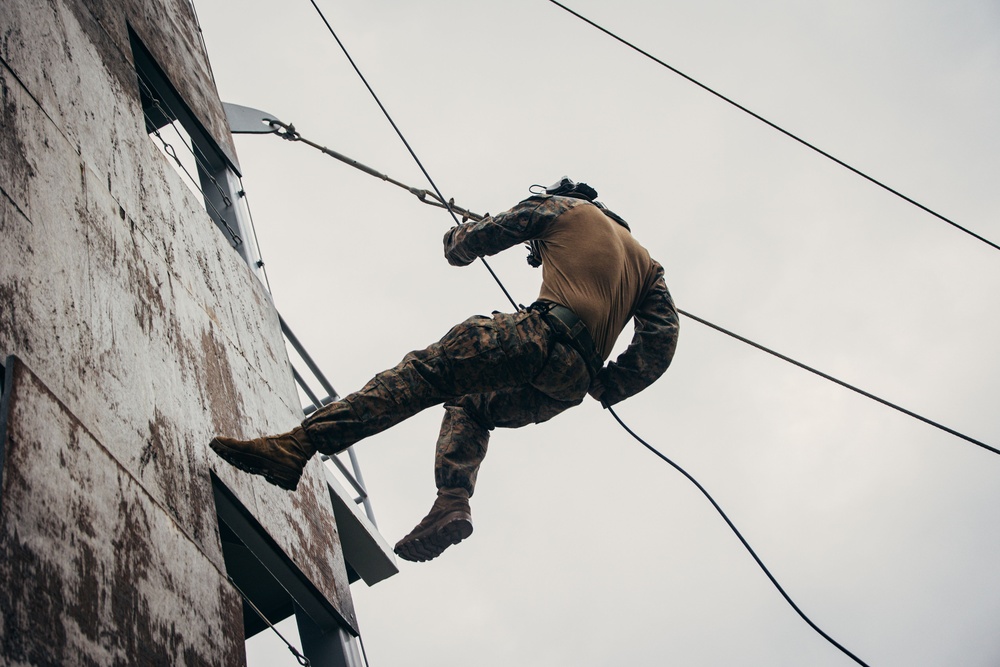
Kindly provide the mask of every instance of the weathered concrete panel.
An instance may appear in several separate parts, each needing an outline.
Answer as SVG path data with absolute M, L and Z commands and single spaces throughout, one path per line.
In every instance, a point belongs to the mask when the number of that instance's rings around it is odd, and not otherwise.
M 95 169 L 109 178 L 128 178 L 129 170 L 117 160 L 129 157 L 119 146 L 143 135 L 142 117 L 127 25 L 131 25 L 159 63 L 182 98 L 230 160 L 236 163 L 235 151 L 193 10 L 188 0 L 162 0 L 158 2 L 107 0 L 64 0 L 60 2 L 0 2 L 0 55 L 33 93 L 44 109 L 81 153 L 89 153 L 108 169 Z M 128 107 L 120 104 L 122 99 L 130 100 Z
M 87 155 L 90 166 L 100 176 L 99 180 L 121 200 L 128 201 L 126 194 L 138 192 L 138 171 L 134 154 L 146 137 L 143 129 L 134 67 L 128 57 L 128 44 L 123 15 L 120 20 L 124 42 L 114 39 L 105 31 L 105 24 L 97 22 L 86 8 L 74 2 L 56 3 L 0 2 L 0 23 L 3 27 L 0 56 L 78 153 Z
M 42 383 L 22 364 L 15 365 L 8 426 L 0 537 L 0 612 L 0 646 L 4 664 L 65 665 L 240 665 L 243 659 L 239 596 L 226 579 L 143 488 Z
M 128 42 L 124 14 L 110 2 L 4 0 L 0 5 L 0 103 L 0 237 L 0 352 L 20 355 L 135 484 L 176 521 L 176 531 L 199 548 L 217 568 L 223 567 L 208 474 L 211 465 L 314 584 L 353 625 L 354 614 L 336 528 L 318 460 L 311 466 L 297 493 L 288 494 L 218 463 L 205 445 L 215 433 L 247 436 L 287 429 L 302 417 L 275 313 L 266 292 L 143 131 L 140 109 L 128 82 L 134 75 L 120 44 Z M 165 11 L 183 11 L 184 0 L 170 1 Z M 208 69 L 204 63 L 188 74 L 203 79 Z M 202 81 L 203 95 L 214 89 Z
M 32 171 L 21 206 L 5 205 L 2 227 L 6 242 L 0 250 L 0 290 L 14 306 L 0 321 L 0 344 L 30 360 L 116 456 L 176 516 L 181 526 L 221 563 L 215 535 L 215 516 L 205 472 L 209 454 L 205 445 L 215 433 L 250 435 L 286 429 L 298 421 L 300 413 L 274 311 L 259 284 L 236 253 L 230 249 L 178 177 L 154 151 L 147 171 L 159 172 L 159 187 L 149 187 L 141 226 L 107 192 L 26 93 L 16 120 L 24 134 Z M 227 481 L 297 563 L 348 619 L 353 617 L 336 530 L 318 464 L 294 499 L 241 475 Z M 268 497 L 266 513 L 256 507 L 259 493 Z M 19 209 L 33 211 L 31 221 Z

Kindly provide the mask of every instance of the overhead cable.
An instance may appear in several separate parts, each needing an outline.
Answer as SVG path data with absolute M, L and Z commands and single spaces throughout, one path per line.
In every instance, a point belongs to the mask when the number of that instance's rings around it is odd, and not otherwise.
M 633 50 L 749 115 L 790 138 L 874 184 L 995 249 L 1000 250 L 1000 245 L 980 235 L 937 212 L 838 158 L 733 100 L 660 59 L 556 0 L 548 0 L 550 2 Z
M 378 103 L 383 112 L 414 159 L 437 194 L 440 201 L 445 201 L 443 196 L 396 125 L 363 76 L 344 46 L 336 35 L 323 13 L 316 4 L 315 0 L 310 0 L 314 7 L 366 86 Z M 765 567 L 765 573 L 783 596 L 809 625 L 831 643 L 864 667 L 868 666 L 820 629 L 800 611 Z M 519 308 L 498 277 L 484 260 L 484 262 L 491 274 L 515 308 Z M 634 437 L 639 438 L 612 412 L 616 420 Z M 448 205 L 448 210 L 456 224 L 460 224 L 452 208 Z M 751 549 L 750 552 L 758 564 L 763 568 L 763 563 Z M 704 492 L 704 488 L 685 472 L 684 474 Z M 749 546 L 737 530 L 736 534 L 749 550 Z M 735 532 L 735 527 L 723 513 L 723 517 Z M 709 495 L 709 499 L 721 513 L 721 510 Z M 640 439 L 638 440 L 648 447 L 645 442 Z M 675 468 L 680 469 L 674 464 L 668 460 Z
M 1000 450 L 985 443 L 907 409 L 805 364 L 773 350 L 683 310 L 678 309 L 679 313 L 704 325 L 807 371 L 893 409 L 969 442 L 996 454 L 1000 454 Z

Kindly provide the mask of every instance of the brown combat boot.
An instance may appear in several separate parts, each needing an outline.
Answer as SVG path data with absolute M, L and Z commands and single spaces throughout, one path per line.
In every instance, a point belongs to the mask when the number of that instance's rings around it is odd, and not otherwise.
M 246 472 L 264 476 L 267 481 L 284 489 L 294 491 L 306 463 L 317 450 L 310 442 L 303 428 L 298 426 L 290 432 L 273 436 L 265 436 L 246 441 L 220 437 L 215 437 L 209 445 L 219 456 L 234 466 Z
M 394 550 L 401 558 L 411 561 L 427 561 L 439 556 L 444 550 L 470 536 L 473 530 L 468 490 L 463 489 L 439 489 L 437 498 L 427 516 L 407 535 L 396 544 Z

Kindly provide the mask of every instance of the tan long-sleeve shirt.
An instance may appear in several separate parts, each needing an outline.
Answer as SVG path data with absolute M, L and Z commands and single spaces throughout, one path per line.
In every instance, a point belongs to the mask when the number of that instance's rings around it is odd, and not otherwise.
M 678 329 L 677 313 L 664 281 L 662 268 L 632 236 L 630 232 L 589 201 L 567 197 L 540 195 L 523 201 L 507 212 L 453 228 L 445 236 L 445 256 L 452 265 L 467 265 L 479 257 L 494 254 L 521 242 L 534 241 L 542 263 L 543 278 L 538 299 L 554 302 L 570 308 L 584 321 L 603 360 L 608 358 L 617 338 L 630 319 L 635 319 L 635 333 L 628 349 L 600 372 L 598 379 L 605 389 L 602 398 L 609 405 L 635 394 L 656 380 L 670 364 L 676 345 Z

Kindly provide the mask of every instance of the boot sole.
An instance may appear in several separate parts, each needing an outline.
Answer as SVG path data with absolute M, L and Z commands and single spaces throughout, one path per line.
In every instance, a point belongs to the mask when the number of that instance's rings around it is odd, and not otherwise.
M 230 448 L 216 438 L 210 442 L 210 447 L 214 452 L 228 463 L 241 470 L 248 473 L 263 476 L 267 482 L 286 490 L 295 491 L 302 472 L 292 473 L 273 470 L 274 463 L 268 459 Z
M 459 512 L 444 521 L 436 530 L 421 536 L 409 539 L 405 538 L 395 546 L 394 552 L 405 560 L 416 562 L 423 562 L 431 560 L 437 557 L 449 547 L 459 543 L 470 536 L 474 530 L 471 520 L 465 512 Z

